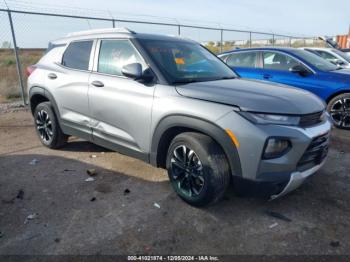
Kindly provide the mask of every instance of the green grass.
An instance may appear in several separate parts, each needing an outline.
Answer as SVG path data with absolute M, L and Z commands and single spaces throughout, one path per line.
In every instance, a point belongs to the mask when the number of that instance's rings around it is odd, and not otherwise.
M 16 61 L 14 54 L 13 49 L 0 49 L 0 101 L 4 102 L 19 99 L 21 96 L 17 74 Z M 19 50 L 19 57 L 24 78 L 23 81 L 26 86 L 27 78 L 25 72 L 27 66 L 35 64 L 42 56 L 44 50 Z
M 4 60 L 3 63 L 5 66 L 9 66 L 17 64 L 16 63 L 15 59 L 8 58 Z
M 22 97 L 21 96 L 21 95 L 17 93 L 18 94 L 8 94 L 6 97 L 7 100 L 16 100 Z

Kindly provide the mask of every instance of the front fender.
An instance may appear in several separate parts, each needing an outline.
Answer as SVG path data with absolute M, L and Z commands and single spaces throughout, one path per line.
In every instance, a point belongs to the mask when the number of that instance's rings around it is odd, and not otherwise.
M 220 127 L 214 123 L 198 118 L 192 116 L 182 115 L 171 115 L 167 116 L 160 120 L 154 131 L 151 144 L 150 163 L 156 166 L 158 165 L 158 157 L 160 145 L 162 143 L 162 139 L 164 135 L 169 130 L 176 127 L 181 128 L 185 128 L 199 132 L 207 135 L 214 139 L 222 148 L 229 162 L 230 168 L 232 175 L 237 176 L 242 176 L 241 166 L 239 157 L 237 149 L 228 135 L 225 130 Z

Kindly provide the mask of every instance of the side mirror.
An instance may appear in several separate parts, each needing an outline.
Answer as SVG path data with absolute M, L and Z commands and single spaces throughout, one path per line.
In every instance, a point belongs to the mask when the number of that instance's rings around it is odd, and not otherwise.
M 339 59 L 337 59 L 336 61 L 335 59 L 335 64 L 340 66 L 344 66 L 345 64 L 345 62 Z
M 302 76 L 306 76 L 310 73 L 304 66 L 300 65 L 296 65 L 292 67 L 288 70 L 292 73 L 295 73 L 300 75 Z
M 125 65 L 122 67 L 122 71 L 121 71 L 123 75 L 129 78 L 136 80 L 140 79 L 142 76 L 142 65 L 139 63 L 133 63 Z
M 142 70 L 142 65 L 139 63 L 130 63 L 132 64 L 128 64 L 122 67 L 122 74 L 127 77 L 141 82 L 146 82 L 146 83 L 150 82 L 154 79 L 154 75 L 151 69 L 149 68 L 148 68 L 143 71 Z

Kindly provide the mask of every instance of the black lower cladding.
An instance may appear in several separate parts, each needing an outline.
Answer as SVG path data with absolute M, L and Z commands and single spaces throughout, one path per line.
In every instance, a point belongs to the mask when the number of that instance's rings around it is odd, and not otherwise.
M 300 171 L 304 171 L 322 163 L 323 159 L 324 160 L 328 153 L 329 137 L 329 133 L 328 133 L 321 135 L 314 138 L 311 142 L 306 150 L 298 162 L 297 166 L 297 170 Z
M 255 197 L 270 197 L 271 195 L 275 195 L 281 193 L 288 183 L 289 181 L 290 175 L 286 177 L 287 179 L 273 181 L 269 180 L 260 180 L 256 181 L 245 179 L 241 177 L 234 177 L 233 183 L 235 192 L 239 194 L 240 196 Z

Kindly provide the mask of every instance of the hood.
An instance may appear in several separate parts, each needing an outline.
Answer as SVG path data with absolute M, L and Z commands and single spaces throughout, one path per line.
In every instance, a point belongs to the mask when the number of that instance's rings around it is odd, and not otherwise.
M 333 71 L 330 71 L 330 72 L 335 74 L 339 76 L 340 77 L 344 77 L 347 79 L 345 80 L 350 80 L 350 69 L 348 68 L 345 68 L 337 70 Z
M 175 86 L 177 91 L 180 95 L 187 97 L 236 106 L 243 110 L 248 111 L 281 114 L 306 114 L 318 112 L 325 109 L 325 103 L 313 94 L 307 91 L 300 89 L 278 84 L 274 84 L 270 82 L 252 80 L 234 79 L 230 80 L 224 80 L 192 83 L 179 86 Z

